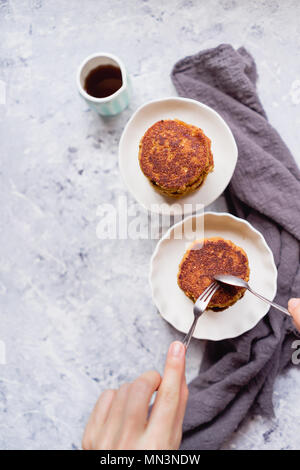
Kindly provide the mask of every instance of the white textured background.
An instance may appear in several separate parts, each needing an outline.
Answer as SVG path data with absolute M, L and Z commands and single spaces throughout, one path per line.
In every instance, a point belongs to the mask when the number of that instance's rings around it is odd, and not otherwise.
M 92 406 L 101 390 L 131 379 L 146 369 L 155 367 L 162 371 L 165 353 L 170 340 L 182 337 L 159 317 L 152 303 L 148 283 L 149 260 L 156 242 L 147 240 L 127 241 L 101 241 L 96 238 L 97 205 L 104 202 L 116 204 L 118 196 L 126 194 L 118 169 L 117 158 L 118 141 L 125 123 L 135 108 L 147 100 L 175 94 L 169 75 L 175 60 L 226 41 L 237 47 L 243 45 L 254 55 L 258 66 L 260 95 L 271 122 L 278 129 L 300 164 L 300 60 L 300 5 L 298 0 L 202 0 L 196 1 L 68 0 L 0 0 L 0 103 L 6 91 L 6 104 L 0 104 L 1 205 L 0 228 L 0 339 L 6 343 L 7 365 L 0 365 L 0 449 L 59 449 L 80 447 L 82 430 Z M 92 112 L 78 96 L 75 84 L 76 68 L 86 55 L 100 50 L 113 52 L 123 59 L 132 77 L 134 96 L 130 108 L 117 118 L 105 122 Z M 248 419 L 224 447 L 243 449 L 300 448 L 300 368 L 295 366 L 277 380 L 274 395 L 276 417 L 270 421 L 260 418 Z M 194 341 L 188 353 L 188 379 L 196 375 L 201 358 L 202 343 Z M 217 209 L 224 205 L 221 200 L 212 206 Z

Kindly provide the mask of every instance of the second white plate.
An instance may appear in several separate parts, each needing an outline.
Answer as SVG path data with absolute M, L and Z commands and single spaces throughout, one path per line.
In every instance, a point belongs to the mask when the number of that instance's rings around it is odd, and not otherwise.
M 139 203 L 148 210 L 153 212 L 168 213 L 172 205 L 172 211 L 174 215 L 182 214 L 184 204 L 190 204 L 190 210 L 186 205 L 184 215 L 194 212 L 197 204 L 207 205 L 211 203 L 224 191 L 230 180 L 236 165 L 238 153 L 236 144 L 231 131 L 220 115 L 211 108 L 195 100 L 176 97 L 149 102 L 138 109 L 127 123 L 120 140 L 119 149 L 119 165 L 122 176 L 127 187 Z M 146 130 L 156 122 L 162 119 L 175 119 L 179 119 L 193 125 L 200 127 L 211 140 L 214 159 L 214 171 L 208 175 L 203 185 L 196 191 L 182 198 L 172 198 L 164 196 L 154 189 L 140 169 L 138 157 L 139 143 Z
M 177 285 L 177 276 L 179 265 L 186 250 L 193 239 L 220 236 L 233 242 L 244 249 L 248 256 L 250 268 L 250 284 L 255 290 L 271 300 L 275 297 L 277 285 L 277 271 L 271 251 L 261 234 L 246 221 L 229 214 L 208 212 L 204 214 L 189 217 L 170 228 L 170 229 L 158 243 L 151 259 L 150 280 L 154 302 L 163 318 L 181 332 L 187 333 L 193 321 L 193 303 Z M 269 310 L 269 306 L 246 290 L 244 297 L 232 306 L 221 312 L 207 311 L 200 317 L 193 336 L 198 339 L 221 340 L 238 336 L 254 327 L 258 322 Z M 185 232 L 187 238 L 177 238 L 183 223 Z M 200 227 L 199 234 L 195 228 L 195 222 Z M 204 233 L 201 229 L 204 222 Z

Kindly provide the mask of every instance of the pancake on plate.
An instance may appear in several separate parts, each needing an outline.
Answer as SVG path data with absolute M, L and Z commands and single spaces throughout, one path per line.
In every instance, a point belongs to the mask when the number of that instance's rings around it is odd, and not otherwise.
M 244 250 L 229 240 L 226 240 L 220 237 L 213 237 L 202 240 L 198 240 L 193 243 L 185 254 L 179 266 L 178 279 L 178 285 L 194 303 L 200 295 L 214 280 L 213 276 L 217 274 L 223 274 L 236 276 L 248 281 L 250 272 L 248 258 Z M 219 289 L 214 294 L 207 308 L 213 310 L 223 310 L 232 305 L 244 295 L 246 289 L 238 287 L 226 285 L 220 285 Z
M 139 161 L 141 169 L 144 174 L 148 179 L 153 187 L 164 195 L 174 197 L 180 197 L 196 190 L 202 185 L 208 173 L 212 171 L 214 167 L 213 156 L 211 150 L 211 142 L 201 129 L 176 119 L 167 119 L 156 122 L 148 129 L 140 141 L 139 150 Z

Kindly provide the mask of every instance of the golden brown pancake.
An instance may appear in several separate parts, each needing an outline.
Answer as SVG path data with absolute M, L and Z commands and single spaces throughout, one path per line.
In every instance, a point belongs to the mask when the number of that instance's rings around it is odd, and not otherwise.
M 166 195 L 175 197 L 179 197 L 197 189 L 203 182 L 209 172 L 213 170 L 214 165 L 210 139 L 206 136 L 200 128 L 175 119 L 173 120 L 168 119 L 158 121 L 147 130 L 140 142 L 139 149 L 139 161 L 141 169 L 150 182 L 157 190 Z
M 250 272 L 247 254 L 244 250 L 236 245 L 231 240 L 226 240 L 220 237 L 214 237 L 194 242 L 184 256 L 179 266 L 178 279 L 178 285 L 194 303 L 201 294 L 214 280 L 213 276 L 217 274 L 223 274 L 236 276 L 248 281 Z M 213 296 L 207 308 L 214 310 L 223 310 L 232 305 L 244 295 L 245 289 L 240 287 L 221 285 Z

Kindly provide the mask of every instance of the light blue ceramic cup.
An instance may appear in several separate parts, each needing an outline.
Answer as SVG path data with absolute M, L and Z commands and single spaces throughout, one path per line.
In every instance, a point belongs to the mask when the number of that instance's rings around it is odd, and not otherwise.
M 130 89 L 129 77 L 121 60 L 112 54 L 106 53 L 95 53 L 86 58 L 79 67 L 77 74 L 77 82 L 79 93 L 91 108 L 99 114 L 103 116 L 113 116 L 120 113 L 122 111 L 128 106 L 129 102 Z M 88 94 L 84 88 L 85 80 L 90 71 L 99 66 L 100 65 L 113 65 L 119 67 L 122 75 L 122 86 L 113 94 L 104 98 L 97 98 Z

